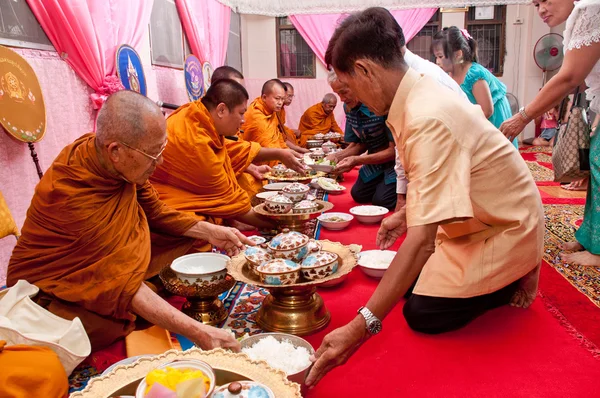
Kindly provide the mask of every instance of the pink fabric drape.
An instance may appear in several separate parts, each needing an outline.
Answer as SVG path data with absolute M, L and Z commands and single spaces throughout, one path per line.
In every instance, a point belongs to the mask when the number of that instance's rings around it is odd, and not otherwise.
M 230 18 L 231 14 L 230 7 L 224 5 L 215 0 L 176 0 L 177 9 L 187 38 L 189 42 L 192 51 L 203 63 L 207 61 L 215 68 L 224 65 L 227 51 L 230 25 Z
M 127 44 L 137 49 L 147 30 L 154 0 L 27 0 L 32 11 L 59 54 L 95 92 L 90 96 L 96 110 L 100 107 L 108 95 L 123 88 L 115 73 L 115 58 L 118 45 Z
M 329 41 L 339 23 L 349 14 L 316 14 L 314 15 L 293 15 L 289 17 L 294 26 L 310 47 L 321 62 L 325 64 L 324 57 Z M 417 8 L 419 9 L 397 10 L 390 11 L 394 16 L 402 28 L 406 41 L 409 42 L 423 27 L 429 20 L 437 10 L 437 8 Z

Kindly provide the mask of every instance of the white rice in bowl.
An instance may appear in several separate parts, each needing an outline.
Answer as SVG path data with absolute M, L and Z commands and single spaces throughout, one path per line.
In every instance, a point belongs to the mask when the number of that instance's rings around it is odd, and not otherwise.
M 258 360 L 265 360 L 271 367 L 283 370 L 288 375 L 295 374 L 309 367 L 311 363 L 309 351 L 304 347 L 295 347 L 288 339 L 283 339 L 281 342 L 271 336 L 267 336 L 249 347 L 242 348 L 242 352 L 246 353 L 251 359 Z

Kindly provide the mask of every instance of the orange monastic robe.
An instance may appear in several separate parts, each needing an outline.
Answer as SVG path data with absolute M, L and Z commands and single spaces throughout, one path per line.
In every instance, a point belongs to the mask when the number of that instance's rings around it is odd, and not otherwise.
M 195 240 L 180 236 L 198 222 L 194 217 L 170 209 L 158 199 L 158 194 L 149 183 L 138 186 L 110 174 L 101 165 L 95 147 L 95 134 L 86 134 L 62 150 L 36 188 L 19 240 L 8 265 L 7 285 L 12 286 L 21 278 L 41 288 L 38 303 L 60 317 L 70 320 L 78 316 L 82 321 L 94 349 L 99 349 L 130 333 L 135 327 L 136 316 L 131 312 L 131 301 L 143 281 L 154 276 L 175 258 L 184 254 L 190 249 Z
M 286 126 L 286 113 L 285 108 L 282 108 L 282 110 L 276 113 L 279 120 L 281 128 L 282 128 L 285 133 L 286 139 L 293 143 L 293 144 L 297 145 L 299 144 L 298 140 L 294 131 Z
M 306 141 L 312 138 L 315 134 L 320 133 L 326 134 L 331 131 L 341 134 L 343 137 L 343 132 L 336 122 L 333 112 L 328 115 L 324 111 L 322 102 L 312 106 L 305 111 L 300 120 L 299 129 L 301 131 L 300 144 L 305 147 Z
M 260 145 L 246 141 L 236 142 L 218 134 L 210 113 L 200 100 L 182 106 L 167 118 L 168 143 L 163 154 L 163 163 L 157 167 L 150 180 L 159 193 L 161 200 L 174 209 L 193 213 L 201 220 L 207 220 L 214 223 L 220 223 L 222 218 L 232 218 L 245 214 L 251 209 L 250 200 L 247 193 L 241 188 L 236 178 L 236 174 L 245 170 L 261 149 Z
M 49 348 L 41 346 L 18 345 L 6 346 L 5 340 L 0 340 L 0 385 L 0 397 L 22 398 L 39 397 L 67 397 L 69 387 L 67 374 L 56 353 Z
M 249 106 L 245 114 L 245 121 L 242 127 L 245 140 L 257 142 L 263 147 L 268 148 L 288 148 L 284 136 L 279 128 L 279 121 L 275 113 L 269 111 L 266 105 L 262 99 L 258 97 Z M 272 166 L 278 163 L 278 161 L 272 161 L 268 164 Z

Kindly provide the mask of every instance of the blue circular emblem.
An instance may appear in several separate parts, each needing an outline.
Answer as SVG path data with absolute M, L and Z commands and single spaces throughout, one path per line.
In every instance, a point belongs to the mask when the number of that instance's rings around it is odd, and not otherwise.
M 203 69 L 201 63 L 197 57 L 189 54 L 185 61 L 184 71 L 187 95 L 191 102 L 199 99 L 203 96 L 205 91 Z
M 145 96 L 147 95 L 147 86 L 141 60 L 136 51 L 130 45 L 122 45 L 117 49 L 116 60 L 116 64 L 117 74 L 123 85 L 126 89 L 138 92 Z

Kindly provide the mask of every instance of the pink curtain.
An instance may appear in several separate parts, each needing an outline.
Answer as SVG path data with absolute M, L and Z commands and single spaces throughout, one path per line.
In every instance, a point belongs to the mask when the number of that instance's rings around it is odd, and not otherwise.
M 203 62 L 208 61 L 215 68 L 224 65 L 227 51 L 231 14 L 230 7 L 224 5 L 215 0 L 176 0 L 177 9 L 186 35 L 190 44 L 192 52 Z
M 96 110 L 100 107 L 108 95 L 123 88 L 115 73 L 115 59 L 117 47 L 125 43 L 137 49 L 147 29 L 154 0 L 27 0 L 32 11 L 59 54 L 95 92 L 90 96 Z
M 339 23 L 349 14 L 319 14 L 317 15 L 293 15 L 289 17 L 295 27 L 322 63 L 325 64 L 324 57 L 329 41 Z M 394 16 L 402 28 L 407 43 L 418 33 L 429 20 L 437 10 L 437 8 L 417 8 L 419 9 L 397 10 L 390 11 Z

